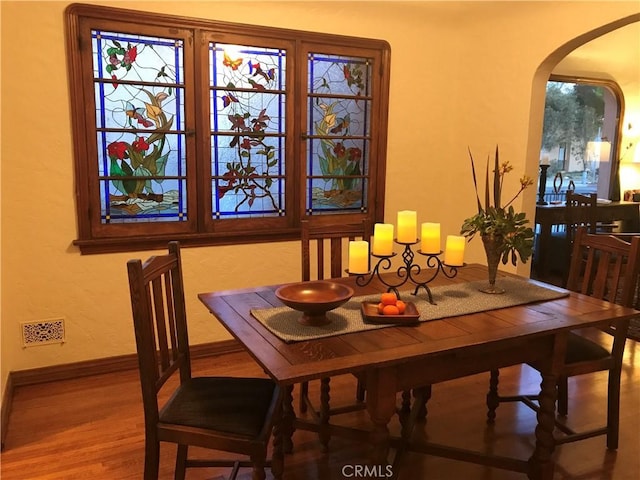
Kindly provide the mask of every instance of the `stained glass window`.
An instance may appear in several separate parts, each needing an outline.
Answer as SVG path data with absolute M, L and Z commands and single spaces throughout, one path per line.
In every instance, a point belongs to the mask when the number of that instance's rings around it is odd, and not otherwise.
M 371 101 L 370 92 L 371 60 L 366 58 L 350 57 L 312 53 L 308 54 L 308 129 L 307 152 L 308 160 L 306 202 L 307 214 L 347 213 L 353 211 L 367 212 L 367 197 L 368 155 L 370 139 L 370 121 Z
M 388 45 L 385 41 L 187 18 L 92 5 L 74 4 L 67 8 L 67 46 L 73 127 L 78 238 L 74 242 L 84 254 L 166 247 L 167 240 L 179 240 L 184 246 L 298 240 L 302 219 L 329 225 L 332 216 L 345 223 L 375 222 L 383 220 L 385 159 L 390 58 Z
M 93 30 L 92 35 L 100 196 L 102 223 L 166 221 L 182 221 L 186 219 L 186 175 L 183 113 L 184 86 L 182 82 L 183 42 L 165 38 L 151 37 Z
M 286 51 L 275 49 L 211 43 L 210 48 L 211 59 L 210 63 L 211 110 L 212 212 L 214 218 L 230 218 L 280 216 L 285 215 L 285 137 L 286 133 L 285 92 Z

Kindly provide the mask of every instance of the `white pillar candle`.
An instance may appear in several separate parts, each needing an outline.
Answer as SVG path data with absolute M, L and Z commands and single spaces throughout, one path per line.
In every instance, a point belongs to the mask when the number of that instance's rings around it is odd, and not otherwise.
M 444 263 L 449 266 L 463 266 L 464 262 L 465 237 L 461 236 L 456 236 L 450 235 L 446 237 L 446 242 L 444 258 Z
M 421 228 L 421 252 L 428 254 L 439 254 L 441 250 L 440 243 L 441 239 L 440 237 L 440 223 L 422 223 Z
M 382 224 L 378 223 L 374 225 L 373 248 L 373 254 L 380 256 L 392 255 L 393 251 L 393 244 L 394 226 L 391 224 Z
M 350 274 L 361 274 L 368 273 L 369 269 L 369 243 L 366 241 L 349 241 L 349 253 L 348 270 Z
M 400 243 L 414 243 L 417 239 L 417 213 L 414 211 L 399 211 L 397 218 L 398 218 L 397 225 L 398 230 L 397 235 L 397 241 Z

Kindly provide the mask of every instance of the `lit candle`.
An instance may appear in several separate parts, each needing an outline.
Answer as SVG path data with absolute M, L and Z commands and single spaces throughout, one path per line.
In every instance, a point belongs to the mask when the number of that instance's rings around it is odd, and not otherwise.
M 444 256 L 444 263 L 449 266 L 463 266 L 464 261 L 465 237 L 461 236 L 457 236 L 449 235 L 446 239 L 445 253 Z
M 398 219 L 397 223 L 398 227 L 397 240 L 400 243 L 412 243 L 416 242 L 417 236 L 417 213 L 414 211 L 399 211 L 397 217 Z
M 348 269 L 350 274 L 361 274 L 368 273 L 369 269 L 369 243 L 366 241 L 349 241 L 349 254 Z
M 394 226 L 391 224 L 382 224 L 378 223 L 374 225 L 373 248 L 373 254 L 380 256 L 392 255 L 393 251 L 393 242 Z
M 440 223 L 422 223 L 421 228 L 421 252 L 429 254 L 436 254 L 440 253 Z

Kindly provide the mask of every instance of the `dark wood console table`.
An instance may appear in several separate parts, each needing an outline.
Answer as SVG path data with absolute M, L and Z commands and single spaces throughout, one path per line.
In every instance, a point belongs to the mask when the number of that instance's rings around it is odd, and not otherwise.
M 566 221 L 565 218 L 565 207 L 564 202 L 559 204 L 537 205 L 536 207 L 535 222 L 539 227 L 537 242 L 538 242 L 536 263 L 539 274 L 543 277 L 549 273 L 549 254 L 551 233 L 553 225 L 564 225 Z M 596 220 L 604 223 L 621 222 L 621 232 L 640 232 L 640 202 L 631 202 L 621 201 L 615 202 L 598 204 L 597 209 L 598 214 Z

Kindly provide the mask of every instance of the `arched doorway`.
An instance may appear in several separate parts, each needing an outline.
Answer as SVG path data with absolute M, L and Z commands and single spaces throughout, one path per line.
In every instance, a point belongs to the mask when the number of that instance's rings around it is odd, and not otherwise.
M 634 14 L 599 27 L 583 34 L 565 43 L 549 54 L 545 60 L 540 64 L 533 77 L 529 128 L 527 144 L 527 172 L 537 172 L 540 158 L 540 152 L 545 103 L 546 85 L 552 73 L 567 74 L 567 69 L 576 67 L 580 59 L 572 59 L 571 54 L 586 45 L 594 45 L 605 39 L 609 39 L 611 33 L 621 32 L 627 25 L 640 29 L 640 14 Z M 630 87 L 633 91 L 633 102 L 625 102 L 628 106 L 633 105 L 631 112 L 637 111 L 638 117 L 637 122 L 640 127 L 640 79 L 636 79 L 635 84 Z M 625 147 L 620 142 L 625 142 L 623 135 L 619 134 L 617 143 L 611 146 L 612 151 L 611 155 L 619 159 L 619 152 Z M 529 197 L 530 204 L 527 209 L 530 212 L 534 212 L 536 198 Z M 518 274 L 528 274 L 528 266 L 518 266 Z M 607 50 L 611 61 L 611 46 L 607 45 L 603 50 L 606 58 Z M 594 72 L 578 70 L 577 74 L 591 76 L 586 74 Z M 621 48 L 633 47 L 633 43 L 623 44 Z M 602 66 L 599 72 L 606 72 L 606 68 Z M 629 65 L 628 69 L 633 70 L 633 65 Z M 564 68 L 557 71 L 559 65 Z M 616 79 L 612 74 L 609 79 Z M 634 73 L 637 77 L 637 68 Z M 627 92 L 625 91 L 625 101 Z

